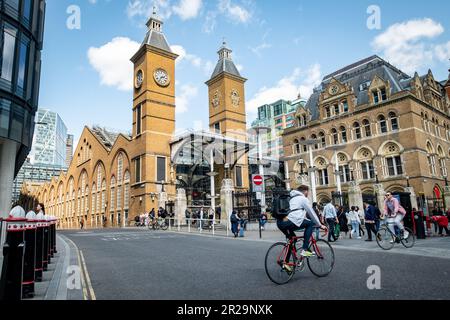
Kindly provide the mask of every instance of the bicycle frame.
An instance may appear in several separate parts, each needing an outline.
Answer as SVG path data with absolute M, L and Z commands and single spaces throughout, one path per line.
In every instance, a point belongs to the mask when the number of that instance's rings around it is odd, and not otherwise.
M 281 262 L 286 263 L 286 258 L 289 251 L 289 248 L 291 248 L 291 254 L 293 254 L 295 259 L 294 258 L 295 263 L 294 264 L 288 263 L 286 264 L 290 266 L 295 266 L 296 261 L 300 260 L 301 261 L 303 259 L 298 259 L 297 250 L 295 243 L 304 239 L 304 236 L 299 236 L 297 237 L 292 237 L 286 244 L 280 255 L 277 259 L 277 263 L 280 264 Z M 314 251 L 315 251 L 319 259 L 323 258 L 319 248 L 313 232 L 309 241 L 311 246 L 314 247 Z M 325 231 L 324 236 L 328 235 Z M 280 259 L 283 258 L 282 260 Z

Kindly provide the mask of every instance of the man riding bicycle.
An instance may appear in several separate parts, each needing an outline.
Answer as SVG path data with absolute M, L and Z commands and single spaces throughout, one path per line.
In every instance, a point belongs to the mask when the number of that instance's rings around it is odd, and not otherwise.
M 382 220 L 387 215 L 387 224 L 392 233 L 396 234 L 394 226 L 397 226 L 400 230 L 401 234 L 403 234 L 403 239 L 407 239 L 409 235 L 408 231 L 406 231 L 402 223 L 403 218 L 406 214 L 406 210 L 402 207 L 397 199 L 393 197 L 392 193 L 388 192 L 385 196 L 384 209 L 384 213 L 382 216 Z
M 314 256 L 314 254 L 308 250 L 311 237 L 315 226 L 319 227 L 323 230 L 327 230 L 326 226 L 323 225 L 312 208 L 308 199 L 309 187 L 302 185 L 296 190 L 291 191 L 290 196 L 291 198 L 289 203 L 290 207 L 290 214 L 282 220 L 278 220 L 277 223 L 278 228 L 285 234 L 287 238 L 291 239 L 296 236 L 295 231 L 299 231 L 301 229 L 305 229 L 304 234 L 304 239 L 301 254 L 301 256 L 306 258 Z M 289 251 L 287 255 L 287 261 L 289 261 L 291 252 L 289 247 Z M 285 267 L 289 272 L 292 267 L 285 264 Z

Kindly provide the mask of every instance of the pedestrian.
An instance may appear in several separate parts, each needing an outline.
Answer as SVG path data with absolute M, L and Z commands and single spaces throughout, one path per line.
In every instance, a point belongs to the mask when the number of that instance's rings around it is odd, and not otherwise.
M 208 221 L 209 219 L 208 223 L 211 230 L 214 223 L 214 219 L 215 213 L 213 208 L 210 208 L 209 212 Z
M 217 207 L 216 211 L 217 217 L 219 221 L 220 224 L 221 216 L 221 207 Z
M 191 213 L 186 207 L 185 213 L 186 225 L 188 225 L 191 217 Z
M 372 241 L 372 233 L 376 236 L 377 233 L 375 225 L 376 215 L 376 211 L 375 207 L 367 203 L 364 203 L 365 221 L 365 226 L 367 231 L 368 237 L 369 238 L 364 241 Z
M 328 230 L 329 228 L 328 235 L 328 241 L 331 242 L 335 242 L 337 239 L 335 235 L 335 225 L 340 222 L 339 221 L 337 217 L 336 209 L 334 205 L 330 202 L 324 207 L 324 211 L 323 212 L 325 220 L 328 225 Z M 330 239 L 333 238 L 333 241 Z
M 433 216 L 432 219 L 438 225 L 439 229 L 439 234 L 441 237 L 445 235 L 443 233 L 444 229 L 446 231 L 446 235 L 449 236 L 450 234 L 448 227 L 449 221 L 447 217 L 447 216 L 439 214 L 440 215 Z
M 336 206 L 336 211 L 338 216 L 339 226 L 339 230 L 338 234 L 339 234 L 344 231 L 346 238 L 349 231 L 350 231 L 348 227 L 347 212 L 345 208 L 341 206 Z
M 261 230 L 265 230 L 265 225 L 267 222 L 268 218 L 266 212 L 262 212 L 260 216 L 260 219 L 259 219 L 261 227 Z
M 236 211 L 233 211 L 230 217 L 231 226 L 231 230 L 235 238 L 238 237 L 238 229 L 239 219 L 237 215 Z
M 82 230 L 84 226 L 84 222 L 83 219 L 80 219 L 80 229 Z
M 360 220 L 359 231 L 359 235 L 360 237 L 365 235 L 365 232 L 363 228 L 364 224 L 365 224 L 364 213 L 357 205 L 355 208 L 355 210 L 358 215 Z
M 244 232 L 246 228 L 246 221 L 245 214 L 243 212 L 239 212 L 238 216 L 239 218 L 239 237 L 244 237 Z
M 358 214 L 355 210 L 355 206 L 352 206 L 350 211 L 347 214 L 347 218 L 351 225 L 351 229 L 350 238 L 354 238 L 361 239 L 360 235 L 359 237 L 359 233 L 360 219 Z
M 322 224 L 324 224 L 324 220 L 322 211 L 320 208 L 319 204 L 316 202 L 314 202 L 312 206 L 312 208 L 316 214 Z M 318 228 L 316 228 L 315 231 L 316 240 L 320 239 L 320 229 Z
M 199 217 L 200 221 L 199 220 L 199 225 L 198 229 L 201 230 L 203 226 L 204 213 L 203 208 L 202 206 L 199 213 Z
M 376 216 L 375 221 L 375 225 L 376 231 L 378 234 L 379 228 L 380 230 L 381 219 L 382 217 L 381 212 L 377 205 L 374 205 L 375 213 Z

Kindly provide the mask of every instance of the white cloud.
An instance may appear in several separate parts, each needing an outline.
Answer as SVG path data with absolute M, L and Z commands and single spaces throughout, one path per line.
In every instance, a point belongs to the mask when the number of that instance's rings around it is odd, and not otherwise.
M 173 5 L 173 9 L 174 13 L 178 15 L 182 20 L 186 20 L 196 18 L 198 15 L 202 6 L 202 0 L 180 0 L 179 4 L 174 6 Z
M 188 84 L 181 86 L 180 94 L 176 96 L 176 114 L 180 114 L 188 112 L 190 105 L 190 101 L 198 95 L 198 88 L 195 86 Z
M 209 75 L 212 71 L 212 67 L 213 69 L 214 65 L 211 61 L 205 60 L 193 54 L 191 54 L 187 53 L 184 47 L 180 45 L 172 45 L 171 48 L 175 53 L 179 55 L 179 56 L 176 61 L 177 66 L 178 65 L 185 61 L 189 62 L 191 65 L 202 70 L 203 70 L 204 74 Z
M 180 0 L 176 3 L 171 0 L 129 0 L 126 11 L 129 18 L 142 18 L 147 19 L 153 14 L 153 6 L 156 6 L 158 16 L 164 19 L 169 19 L 174 14 L 178 16 L 183 20 L 187 20 L 197 18 L 203 5 L 203 0 Z
M 446 51 L 445 45 L 439 45 L 428 42 L 444 33 L 444 28 L 440 23 L 428 18 L 423 19 L 417 19 L 395 24 L 389 27 L 386 31 L 379 35 L 373 40 L 372 45 L 375 50 L 381 53 L 389 62 L 398 67 L 405 72 L 412 73 L 424 67 L 429 67 L 435 58 L 443 61 L 443 56 L 448 56 L 448 50 Z
M 91 65 L 99 74 L 102 85 L 111 86 L 123 91 L 127 91 L 132 90 L 133 84 L 133 65 L 129 59 L 136 53 L 139 48 L 140 44 L 125 37 L 116 37 L 106 44 L 100 47 L 93 47 L 89 48 L 87 53 L 89 62 Z
M 445 44 L 435 46 L 435 52 L 436 56 L 439 60 L 443 62 L 447 62 L 450 58 L 450 41 Z
M 238 5 L 234 3 L 233 4 L 231 0 L 220 0 L 219 3 L 218 7 L 220 12 L 226 14 L 232 21 L 237 22 L 244 23 L 248 22 L 251 18 L 252 17 L 252 13 L 248 10 L 242 6 Z
M 247 102 L 247 109 L 250 113 L 255 114 L 260 106 L 267 104 L 269 104 L 281 99 L 290 100 L 297 98 L 299 93 L 303 98 L 307 98 L 312 94 L 314 87 L 318 86 L 321 82 L 321 68 L 319 64 L 314 64 L 305 71 L 304 72 L 298 68 L 294 69 L 291 75 L 281 79 L 274 87 L 263 87 L 254 95 L 252 99 Z

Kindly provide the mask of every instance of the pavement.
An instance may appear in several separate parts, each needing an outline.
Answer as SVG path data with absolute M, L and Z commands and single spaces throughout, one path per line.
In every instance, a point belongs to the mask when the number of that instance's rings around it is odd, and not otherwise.
M 135 228 L 78 231 L 80 230 L 59 231 L 66 243 L 72 241 L 83 255 L 84 268 L 87 297 L 102 300 L 242 300 L 274 300 L 285 299 L 294 300 L 339 299 L 376 300 L 393 300 L 404 299 L 421 300 L 450 299 L 450 238 L 434 238 L 418 241 L 415 248 L 409 249 L 398 246 L 387 252 L 377 247 L 376 243 L 344 239 L 332 244 L 337 258 L 333 272 L 327 278 L 316 278 L 308 269 L 296 275 L 288 285 L 278 286 L 269 281 L 265 273 L 264 264 L 265 254 L 272 243 L 283 239 L 282 235 L 271 231 L 263 232 L 263 240 L 258 240 L 259 232 L 248 231 L 245 238 L 234 238 L 223 236 L 212 236 L 208 232 L 196 233 L 153 231 Z M 368 285 L 374 266 L 379 272 L 380 287 L 371 291 Z

